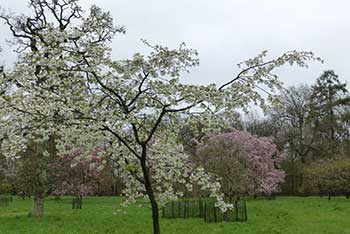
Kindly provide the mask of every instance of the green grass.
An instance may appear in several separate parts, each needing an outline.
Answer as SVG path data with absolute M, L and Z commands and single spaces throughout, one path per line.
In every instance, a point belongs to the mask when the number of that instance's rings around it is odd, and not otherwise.
M 350 234 L 350 201 L 343 197 L 333 198 L 330 202 L 326 198 L 310 197 L 303 198 L 297 197 L 279 197 L 275 200 L 247 200 L 248 216 L 248 223 L 206 223 L 201 219 L 161 219 L 161 230 L 163 234 L 200 234 L 204 233 L 215 234 L 287 234 Z M 121 199 L 114 197 L 102 197 L 88 198 L 83 200 L 83 210 L 71 210 L 71 198 L 64 198 L 60 201 L 47 199 L 45 206 L 45 216 L 41 218 L 33 218 L 26 215 L 31 206 L 31 200 L 24 201 L 19 198 L 15 197 L 13 203 L 7 208 L 0 208 L 0 234 L 113 234 L 152 234 L 151 223 L 151 213 L 147 205 L 140 208 L 137 204 L 129 207 L 126 214 L 113 215 L 113 211 L 117 208 Z

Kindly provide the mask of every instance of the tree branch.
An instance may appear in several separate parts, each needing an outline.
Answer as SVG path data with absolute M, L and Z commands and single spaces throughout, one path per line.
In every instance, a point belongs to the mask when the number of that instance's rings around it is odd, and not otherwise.
M 125 139 L 124 139 L 118 134 L 108 127 L 109 126 L 104 125 L 102 129 L 100 130 L 105 130 L 109 132 L 113 135 L 131 152 L 139 159 L 141 159 L 141 158 L 137 152 L 132 148 L 131 147 L 126 141 Z
M 275 60 L 271 60 L 269 61 L 252 66 L 242 70 L 242 71 L 238 73 L 238 74 L 235 78 L 230 81 L 226 83 L 221 86 L 220 87 L 218 90 L 221 91 L 227 86 L 233 83 L 242 77 L 242 75 L 249 71 L 253 69 L 267 65 L 275 62 Z

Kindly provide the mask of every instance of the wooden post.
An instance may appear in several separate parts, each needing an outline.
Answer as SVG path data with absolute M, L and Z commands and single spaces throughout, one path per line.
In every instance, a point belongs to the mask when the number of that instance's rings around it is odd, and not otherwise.
M 247 214 L 247 210 L 245 200 L 243 204 L 244 204 L 244 212 L 245 216 L 244 217 L 244 221 L 247 221 L 248 217 Z
M 176 217 L 175 216 L 175 211 L 174 208 L 175 210 L 174 205 L 174 201 L 172 201 L 172 218 Z
M 214 204 L 213 209 L 214 207 L 214 220 L 216 224 L 217 220 L 217 209 L 216 211 L 217 207 L 216 208 Z
M 238 201 L 235 201 L 235 208 L 234 206 L 235 212 L 235 221 L 238 221 Z

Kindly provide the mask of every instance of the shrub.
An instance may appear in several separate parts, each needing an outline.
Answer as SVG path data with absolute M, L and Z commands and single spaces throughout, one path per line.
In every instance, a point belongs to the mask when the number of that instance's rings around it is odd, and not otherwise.
M 350 191 L 350 159 L 348 158 L 340 157 L 335 159 L 318 161 L 305 168 L 305 184 L 306 192 L 317 193 L 321 195 L 328 195 L 329 199 L 335 195 L 344 195 L 349 199 Z

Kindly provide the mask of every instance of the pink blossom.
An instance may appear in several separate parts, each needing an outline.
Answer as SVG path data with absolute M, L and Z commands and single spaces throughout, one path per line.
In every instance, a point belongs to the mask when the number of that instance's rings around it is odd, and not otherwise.
M 218 156 L 213 160 L 219 160 L 219 157 L 222 157 L 226 152 L 229 157 L 235 157 L 235 154 L 229 153 L 231 151 L 239 149 L 241 155 L 244 155 L 244 161 L 239 164 L 232 165 L 232 167 L 241 167 L 236 170 L 242 170 L 248 175 L 242 182 L 245 191 L 238 191 L 236 192 L 253 194 L 269 194 L 278 191 L 280 183 L 284 181 L 285 173 L 280 169 L 278 169 L 279 163 L 284 160 L 284 155 L 279 152 L 275 144 L 268 138 L 258 138 L 245 131 L 234 130 L 234 131 L 226 133 L 209 135 L 207 139 L 202 142 L 199 146 L 198 151 L 204 152 L 204 151 L 209 150 L 210 145 L 215 145 L 215 147 L 220 147 L 224 148 Z

